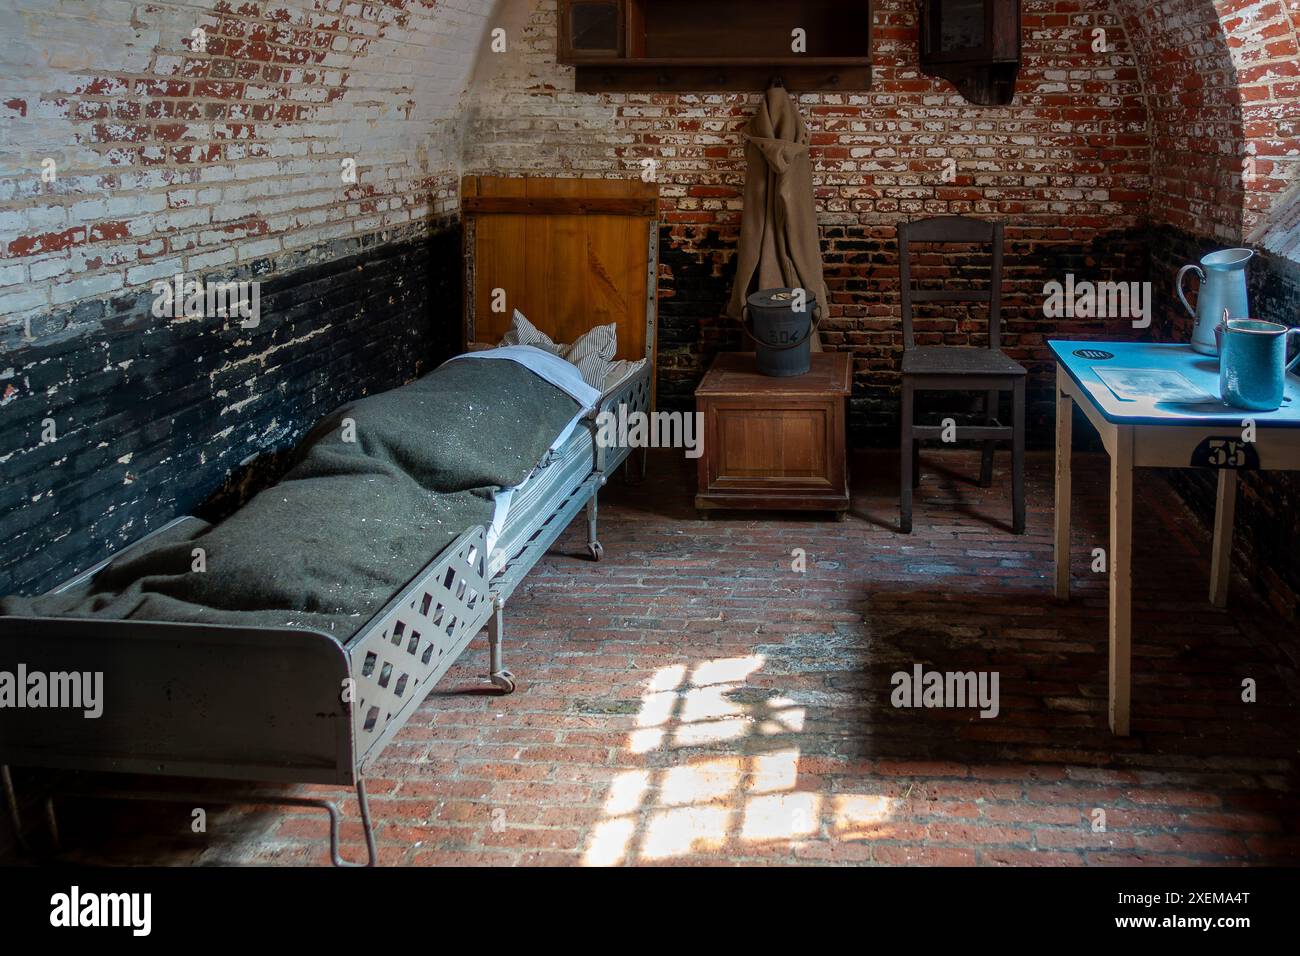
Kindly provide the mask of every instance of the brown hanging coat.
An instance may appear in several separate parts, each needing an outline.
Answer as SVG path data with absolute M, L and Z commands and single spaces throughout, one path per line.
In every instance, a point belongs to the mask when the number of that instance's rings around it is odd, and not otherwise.
M 828 307 L 828 295 L 823 276 L 820 244 L 809 156 L 809 132 L 785 88 L 774 86 L 768 90 L 746 133 L 747 174 L 736 278 L 726 315 L 739 320 L 748 295 L 757 290 L 780 287 L 802 288 L 814 295 L 823 315 Z M 820 351 L 820 340 L 814 335 L 812 349 Z

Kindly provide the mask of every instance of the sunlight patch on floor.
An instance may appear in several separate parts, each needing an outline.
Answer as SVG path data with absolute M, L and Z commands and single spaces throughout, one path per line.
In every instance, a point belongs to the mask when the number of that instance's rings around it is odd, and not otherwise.
M 646 758 L 647 767 L 620 772 L 612 780 L 603 808 L 604 818 L 593 830 L 583 857 L 584 865 L 601 866 L 641 861 L 663 861 L 703 853 L 740 853 L 759 844 L 824 838 L 869 839 L 890 818 L 895 802 L 887 796 L 823 793 L 797 790 L 805 709 L 787 698 L 774 696 L 755 702 L 744 701 L 738 693 L 766 661 L 762 655 L 704 661 L 692 668 L 680 665 L 662 668 L 648 682 L 626 750 Z M 688 747 L 733 750 L 729 753 L 691 756 Z

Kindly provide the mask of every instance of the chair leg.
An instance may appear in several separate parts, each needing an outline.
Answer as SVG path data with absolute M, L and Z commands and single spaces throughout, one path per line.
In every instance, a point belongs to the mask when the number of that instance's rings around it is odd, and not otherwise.
M 986 440 L 983 445 L 979 483 L 981 487 L 988 487 L 992 486 L 994 458 L 996 444 L 996 440 Z M 999 392 L 991 389 L 986 396 L 986 410 L 985 414 L 986 424 L 991 426 L 996 424 L 998 412 L 999 398 Z
M 1026 519 L 1025 488 L 1024 477 L 1025 441 L 1025 381 L 1023 377 L 1016 380 L 1013 392 L 1013 465 L 1012 506 L 1013 510 L 1012 529 L 1014 534 L 1021 534 L 1025 533 Z
M 911 533 L 912 529 L 914 462 L 916 444 L 913 437 L 913 404 L 914 400 L 912 384 L 905 379 L 902 388 L 901 441 L 900 455 L 901 471 L 900 532 L 906 534 Z
M 919 487 L 921 479 L 919 451 L 920 447 L 920 441 L 915 439 L 912 443 L 912 486 L 914 489 Z

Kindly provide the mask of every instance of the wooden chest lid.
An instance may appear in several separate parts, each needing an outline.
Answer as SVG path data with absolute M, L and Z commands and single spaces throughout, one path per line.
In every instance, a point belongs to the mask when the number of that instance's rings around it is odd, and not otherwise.
M 815 395 L 834 394 L 849 395 L 851 391 L 851 361 L 848 352 L 816 352 L 811 355 L 811 368 L 805 375 L 781 378 L 764 375 L 757 372 L 754 352 L 727 352 L 718 354 L 712 366 L 696 390 L 696 395 L 721 396 L 764 394 L 771 395 Z

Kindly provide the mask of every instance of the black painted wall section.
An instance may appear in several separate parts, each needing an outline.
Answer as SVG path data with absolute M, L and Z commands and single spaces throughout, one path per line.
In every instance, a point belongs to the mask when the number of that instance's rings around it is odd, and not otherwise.
M 1243 473 L 1239 486 L 1234 544 L 1237 552 L 1235 566 L 1243 569 L 1258 592 L 1289 622 L 1300 622 L 1300 474 L 1275 472 L 1258 474 Z M 1253 316 L 1291 326 L 1300 325 L 1300 265 L 1257 250 L 1248 272 L 1249 297 Z M 1178 268 L 1224 245 L 1170 229 L 1153 230 L 1151 237 L 1152 275 L 1170 286 Z M 1171 481 L 1192 510 L 1212 526 L 1215 504 L 1215 478 L 1212 472 L 1184 469 L 1168 473 Z M 1194 322 L 1172 295 L 1160 318 L 1162 341 L 1188 341 Z
M 694 391 L 716 352 L 743 349 L 743 337 L 738 326 L 721 317 L 727 305 L 736 268 L 735 241 L 721 238 L 716 228 L 709 230 L 685 244 L 674 238 L 672 227 L 662 226 L 660 232 L 656 401 L 659 408 L 676 411 L 694 411 Z
M 194 513 L 217 518 L 276 477 L 287 463 L 289 450 L 313 423 L 343 402 L 403 384 L 453 354 L 460 338 L 460 230 L 445 222 L 410 235 L 378 234 L 251 265 L 249 272 L 222 277 L 261 280 L 261 322 L 247 331 L 223 318 L 180 320 L 154 318 L 151 287 L 111 302 L 97 303 L 33 326 L 48 338 L 5 355 L 0 364 L 0 462 L 5 480 L 0 490 L 0 593 L 39 593 L 179 515 Z M 56 440 L 41 442 L 51 419 Z

